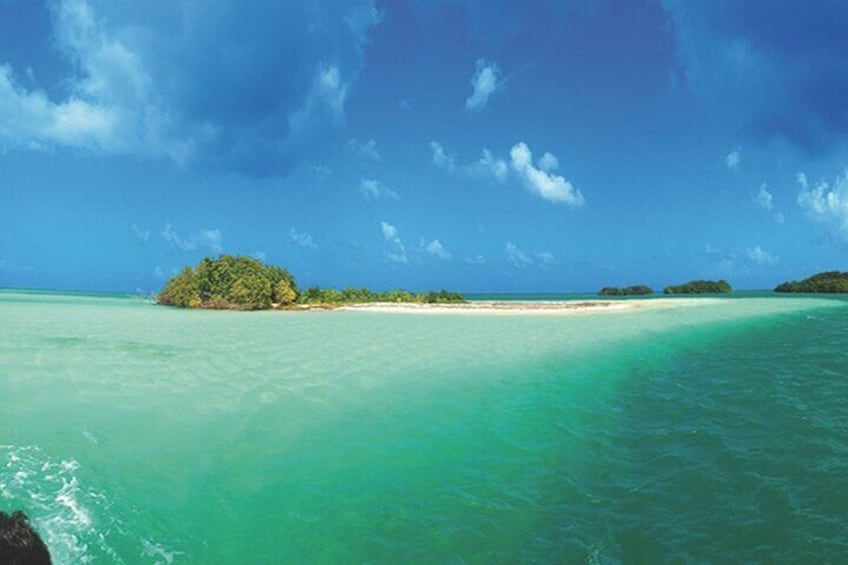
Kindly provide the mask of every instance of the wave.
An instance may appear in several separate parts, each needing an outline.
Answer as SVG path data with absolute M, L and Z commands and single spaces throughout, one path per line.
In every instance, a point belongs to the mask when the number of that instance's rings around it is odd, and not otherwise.
M 81 464 L 74 459 L 54 459 L 37 446 L 0 445 L 0 502 L 6 511 L 22 510 L 26 513 L 48 547 L 54 563 L 89 563 L 103 560 L 117 564 L 126 563 L 115 546 L 120 540 L 114 539 L 131 530 L 114 512 L 112 502 L 107 493 L 86 484 L 81 475 Z M 131 544 L 138 546 L 138 554 L 149 558 L 149 563 L 170 564 L 178 553 L 144 536 Z

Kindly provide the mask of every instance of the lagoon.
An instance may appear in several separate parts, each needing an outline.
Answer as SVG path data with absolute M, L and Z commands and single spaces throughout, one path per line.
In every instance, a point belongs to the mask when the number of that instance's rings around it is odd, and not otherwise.
M 424 562 L 592 562 L 752 560 L 835 561 L 846 552 L 843 480 L 848 470 L 848 302 L 830 298 L 747 297 L 714 301 L 695 308 L 661 308 L 580 316 L 428 316 L 371 312 L 227 312 L 171 309 L 124 297 L 1 291 L 0 302 L 0 509 L 25 509 L 60 563 Z

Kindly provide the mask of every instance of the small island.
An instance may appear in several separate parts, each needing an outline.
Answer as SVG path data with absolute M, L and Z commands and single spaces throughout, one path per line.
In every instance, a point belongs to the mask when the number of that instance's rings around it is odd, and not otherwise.
M 253 310 L 273 309 L 318 308 L 328 309 L 351 304 L 376 303 L 451 304 L 466 303 L 464 297 L 460 293 L 443 290 L 437 292 L 413 293 L 403 290 L 375 292 L 365 288 L 348 287 L 342 290 L 313 286 L 301 291 L 292 275 L 283 267 L 266 265 L 253 257 L 222 255 L 218 259 L 203 258 L 194 269 L 187 266 L 167 282 L 157 297 L 157 304 L 186 308 Z
M 623 296 L 646 295 L 652 294 L 655 292 L 651 288 L 645 285 L 635 285 L 621 288 L 617 287 L 604 287 L 596 294 L 603 296 Z
M 723 279 L 718 281 L 702 280 L 695 280 L 679 285 L 673 285 L 669 286 L 664 289 L 664 294 L 685 294 L 730 293 L 732 290 L 731 286 Z
M 795 281 L 785 282 L 779 285 L 775 288 L 775 292 L 788 293 L 848 293 L 848 272 L 832 271 L 826 271 L 814 275 L 801 281 Z

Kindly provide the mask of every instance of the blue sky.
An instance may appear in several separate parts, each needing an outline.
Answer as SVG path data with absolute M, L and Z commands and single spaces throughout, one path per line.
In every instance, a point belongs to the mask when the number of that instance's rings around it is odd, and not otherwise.
M 372 0 L 249 3 L 229 1 L 0 0 L 0 286 L 100 290 L 155 291 L 178 267 L 218 253 L 249 254 L 289 268 L 302 285 L 485 291 L 593 291 L 604 285 L 648 284 L 658 287 L 695 278 L 727 278 L 736 288 L 766 288 L 825 269 L 848 269 L 848 34 L 848 3 L 823 1 L 803 6 L 795 1 L 702 2 L 622 0 L 508 2 Z

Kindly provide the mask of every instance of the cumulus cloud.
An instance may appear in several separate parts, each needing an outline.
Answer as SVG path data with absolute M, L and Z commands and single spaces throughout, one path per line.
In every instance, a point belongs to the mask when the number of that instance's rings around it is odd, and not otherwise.
M 489 99 L 492 95 L 503 87 L 503 82 L 500 77 L 501 73 L 500 69 L 496 63 L 487 61 L 483 59 L 478 59 L 475 64 L 475 72 L 471 80 L 472 92 L 465 102 L 465 109 L 471 112 L 479 112 L 485 107 Z
M 534 260 L 518 246 L 511 242 L 507 242 L 504 251 L 507 262 L 516 268 L 523 268 L 533 264 Z
M 559 159 L 554 155 L 546 151 L 534 166 L 531 149 L 523 142 L 519 142 L 512 147 L 509 161 L 496 157 L 489 150 L 484 148 L 479 159 L 461 167 L 460 171 L 474 178 L 489 179 L 505 182 L 510 179 L 510 170 L 519 182 L 530 192 L 548 201 L 574 207 L 583 206 L 585 199 L 581 192 L 562 176 L 555 173 L 559 167 Z M 455 168 L 455 157 L 447 155 L 442 146 L 434 141 L 430 144 L 433 155 L 433 162 L 439 167 L 452 172 Z
M 408 259 L 405 247 L 400 238 L 397 228 L 393 225 L 384 221 L 380 223 L 384 241 L 384 257 L 387 261 L 395 263 L 407 263 Z
M 361 141 L 355 138 L 348 141 L 348 148 L 362 158 L 376 161 L 380 161 L 382 157 L 377 147 L 376 141 L 372 138 L 366 141 Z
M 326 120 L 335 125 L 343 125 L 345 120 L 344 105 L 348 90 L 348 84 L 342 80 L 340 69 L 337 65 L 319 66 L 313 76 L 311 85 L 301 105 L 288 119 L 290 129 L 297 135 L 308 131 Z
M 164 239 L 179 249 L 186 251 L 192 251 L 200 249 L 208 249 L 213 252 L 218 253 L 222 252 L 222 234 L 220 230 L 216 229 L 203 229 L 187 238 L 179 236 L 171 224 L 167 224 L 161 233 Z
M 360 184 L 359 189 L 360 194 L 367 200 L 387 199 L 390 200 L 400 200 L 400 196 L 392 190 L 386 187 L 378 181 L 373 179 L 363 179 Z
M 455 167 L 455 160 L 453 156 L 446 153 L 442 145 L 436 141 L 431 141 L 429 145 L 432 153 L 432 160 L 434 165 L 439 168 L 448 171 L 453 171 Z
M 745 252 L 746 257 L 754 264 L 760 266 L 772 266 L 778 263 L 779 258 L 762 249 L 758 244 L 756 247 L 746 249 Z
M 291 227 L 289 233 L 289 242 L 304 248 L 318 249 L 318 247 L 310 234 L 303 232 L 299 232 L 293 227 Z
M 556 262 L 555 256 L 551 252 L 544 251 L 540 252 L 536 252 L 535 256 L 540 263 L 544 265 L 548 265 L 552 264 Z
M 479 160 L 466 166 L 465 171 L 472 176 L 480 178 L 491 178 L 503 183 L 507 180 L 509 172 L 509 168 L 507 164 L 503 159 L 495 158 L 488 149 L 483 149 L 481 156 Z
M 52 5 L 53 47 L 73 65 L 73 73 L 56 89 L 67 94 L 54 100 L 40 90 L 20 84 L 11 65 L 0 63 L 0 146 L 35 149 L 57 146 L 81 147 L 96 153 L 168 157 L 180 163 L 222 167 L 260 175 L 284 171 L 344 123 L 347 94 L 363 64 L 362 46 L 381 17 L 372 0 L 352 0 L 341 9 L 334 0 L 318 0 L 308 3 L 245 4 L 227 0 L 210 5 L 199 0 L 157 4 L 157 18 L 150 18 L 133 4 L 102 0 L 58 0 Z
M 452 258 L 452 254 L 446 250 L 440 240 L 435 239 L 429 242 L 423 241 L 422 242 L 421 246 L 424 251 L 430 255 L 442 260 L 448 260 Z
M 478 255 L 471 257 L 465 259 L 465 262 L 471 265 L 481 265 L 486 263 L 486 258 L 479 254 Z
M 42 149 L 54 144 L 96 148 L 111 145 L 114 141 L 117 117 L 110 108 L 99 106 L 74 97 L 59 103 L 52 103 L 44 92 L 37 90 L 27 90 L 15 79 L 13 71 L 8 65 L 0 64 L 0 122 L 4 123 L 0 131 L 0 144 L 10 147 L 19 147 L 31 149 Z
M 551 173 L 559 168 L 559 162 L 557 157 L 547 151 L 538 161 L 539 168 L 546 172 Z
M 797 177 L 801 190 L 797 198 L 797 203 L 807 216 L 816 223 L 827 233 L 844 242 L 848 242 L 848 169 L 841 176 L 837 176 L 831 185 L 822 179 L 812 188 L 808 182 L 805 174 L 799 173 Z
M 844 110 L 844 101 L 848 96 L 848 37 L 844 32 L 844 23 L 848 18 L 848 3 L 835 1 L 814 3 L 801 9 L 794 2 L 687 2 L 679 0 L 663 0 L 663 4 L 670 16 L 686 84 L 705 99 L 714 102 L 720 111 L 732 108 L 733 121 L 765 138 L 778 137 L 785 138 L 804 148 L 813 150 L 841 141 L 848 130 L 848 114 Z
M 785 220 L 784 215 L 780 212 L 774 211 L 774 201 L 772 193 L 769 191 L 766 183 L 762 183 L 757 193 L 754 198 L 754 204 L 760 209 L 770 213 L 775 223 L 779 224 L 783 224 Z
M 763 183 L 760 187 L 758 192 L 755 198 L 755 203 L 758 207 L 768 211 L 771 211 L 773 207 L 773 198 L 771 193 L 767 189 L 767 184 Z
M 725 162 L 726 166 L 729 171 L 734 172 L 738 171 L 741 159 L 741 152 L 740 148 L 738 148 L 728 154 L 725 158 Z
M 517 173 L 525 186 L 528 190 L 546 200 L 556 203 L 561 203 L 574 207 L 578 207 L 584 204 L 584 198 L 580 191 L 576 189 L 560 175 L 556 175 L 543 169 L 541 163 L 539 168 L 533 165 L 532 154 L 528 146 L 524 142 L 519 142 L 510 151 L 512 169 Z M 547 158 L 543 166 L 548 167 L 552 164 L 551 158 Z

